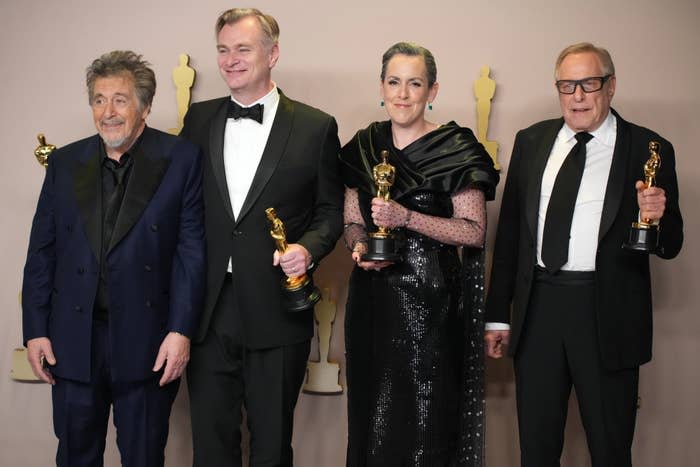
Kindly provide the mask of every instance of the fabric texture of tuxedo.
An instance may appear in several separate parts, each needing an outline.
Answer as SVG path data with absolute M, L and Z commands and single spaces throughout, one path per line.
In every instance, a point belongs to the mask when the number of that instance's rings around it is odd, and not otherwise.
M 315 265 L 334 248 L 342 230 L 343 185 L 339 175 L 337 124 L 331 116 L 304 104 L 288 99 L 280 90 L 279 103 L 266 144 L 249 190 L 238 215 L 234 216 L 224 166 L 224 139 L 230 96 L 193 104 L 186 115 L 181 135 L 201 146 L 205 153 L 204 188 L 207 252 L 207 281 L 204 313 L 193 347 L 193 363 L 188 370 L 194 440 L 195 465 L 220 464 L 240 465 L 240 450 L 234 448 L 229 437 L 217 437 L 222 426 L 228 427 L 235 440 L 240 418 L 237 414 L 244 394 L 267 394 L 264 384 L 279 384 L 295 390 L 282 390 L 281 400 L 270 401 L 269 407 L 282 407 L 278 409 L 257 410 L 258 404 L 246 400 L 251 438 L 251 465 L 291 465 L 291 431 L 293 411 L 308 355 L 293 350 L 313 337 L 313 311 L 289 312 L 284 305 L 281 284 L 285 276 L 280 267 L 271 265 L 275 246 L 264 210 L 272 206 L 284 224 L 288 244 L 297 243 L 308 249 Z M 271 352 L 281 355 L 297 354 L 293 361 L 281 360 L 277 367 L 284 380 L 265 382 L 270 369 L 259 366 L 262 356 Z M 212 413 L 211 404 L 233 408 L 214 432 L 212 417 L 221 417 L 223 413 Z M 272 452 L 264 447 L 269 439 L 280 439 L 278 452 Z M 226 371 L 207 371 L 203 365 L 226 368 Z M 227 391 L 213 390 L 213 386 L 225 386 Z M 230 355 L 240 355 L 232 365 Z M 254 368 L 237 368 L 248 365 L 259 365 Z M 220 349 L 211 356 L 211 347 Z M 232 270 L 228 276 L 229 258 Z
M 659 141 L 662 164 L 656 175 L 657 185 L 666 191 L 666 209 L 660 224 L 658 257 L 671 259 L 679 253 L 683 240 L 683 223 L 678 202 L 678 190 L 673 146 L 655 132 L 623 120 L 615 111 L 611 110 L 617 119 L 617 137 L 604 202 L 598 238 L 595 273 L 597 325 L 602 363 L 610 370 L 640 366 L 651 359 L 652 333 L 652 297 L 648 254 L 623 249 L 621 245 L 627 241 L 631 224 L 638 220 L 639 211 L 634 183 L 644 178 L 643 167 L 649 156 L 648 141 Z M 542 174 L 556 137 L 564 122 L 562 118 L 540 122 L 517 133 L 508 170 L 499 219 L 490 284 L 487 299 L 487 322 L 511 323 L 509 354 L 517 354 L 519 337 L 526 323 L 537 252 L 537 222 Z
M 236 310 L 245 346 L 252 348 L 264 348 L 300 342 L 313 336 L 312 312 L 288 313 L 283 305 L 280 285 L 284 275 L 280 268 L 271 265 L 275 244 L 270 235 L 265 209 L 273 207 L 284 224 L 288 243 L 299 243 L 308 250 L 316 264 L 333 249 L 342 231 L 343 186 L 339 176 L 337 155 L 339 148 L 336 121 L 327 114 L 301 103 L 289 99 L 280 92 L 279 105 L 263 155 L 240 213 L 234 219 L 224 170 L 223 147 L 228 97 L 193 104 L 187 114 L 181 136 L 200 145 L 204 151 L 204 188 L 207 253 L 207 282 L 204 314 L 195 339 L 200 342 L 206 335 L 231 257 Z
M 662 164 L 656 175 L 657 185 L 666 191 L 666 208 L 661 220 L 658 256 L 666 259 L 675 257 L 682 247 L 683 225 L 679 207 L 674 151 L 670 143 L 654 132 L 623 120 L 615 111 L 611 110 L 617 121 L 617 135 L 602 207 L 594 272 L 562 271 L 552 274 L 537 266 L 537 235 L 539 206 L 543 173 L 556 138 L 564 123 L 563 119 L 543 121 L 519 132 L 516 136 L 502 201 L 486 310 L 486 322 L 509 323 L 511 328 L 509 352 L 515 359 L 516 387 L 521 446 L 521 460 L 523 467 L 558 467 L 562 448 L 568 400 L 572 384 L 576 390 L 593 466 L 631 466 L 630 454 L 636 415 L 638 367 L 651 359 L 652 339 L 652 297 L 648 254 L 623 249 L 632 223 L 638 220 L 639 211 L 635 182 L 644 178 L 643 167 L 649 156 L 648 142 L 659 141 Z

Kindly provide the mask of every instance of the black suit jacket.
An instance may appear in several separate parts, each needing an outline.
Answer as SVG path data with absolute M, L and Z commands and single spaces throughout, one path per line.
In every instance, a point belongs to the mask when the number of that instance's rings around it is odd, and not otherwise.
M 336 122 L 332 117 L 318 110 L 287 98 L 280 91 L 280 101 L 267 143 L 246 199 L 237 219 L 233 214 L 224 170 L 223 147 L 228 97 L 193 104 L 186 115 L 181 135 L 200 145 L 205 153 L 204 188 L 207 249 L 207 288 L 204 314 L 196 340 L 202 341 L 210 325 L 213 311 L 225 277 L 228 261 L 232 257 L 232 274 L 236 308 L 237 321 L 241 327 L 243 343 L 250 348 L 264 348 L 290 344 L 309 339 L 313 334 L 312 311 L 291 313 L 284 308 L 281 301 L 281 282 L 285 277 L 280 268 L 271 266 L 275 245 L 270 235 L 265 209 L 273 206 L 285 226 L 288 243 L 300 243 L 310 252 L 316 264 L 333 249 L 342 231 L 343 186 L 339 176 L 337 155 L 339 148 Z
M 103 261 L 107 262 L 109 297 L 109 333 L 112 377 L 117 381 L 140 381 L 153 376 L 152 367 L 162 340 L 170 330 L 190 336 L 195 332 L 203 303 L 205 254 L 202 191 L 202 159 L 199 149 L 188 141 L 146 127 L 138 150 L 132 155 L 134 162 L 109 248 Z M 86 382 L 91 378 L 91 341 L 94 305 L 100 272 L 99 262 L 102 236 L 101 161 L 99 136 L 95 135 L 58 149 L 51 155 L 33 223 L 24 275 L 22 295 L 24 341 L 41 336 L 50 338 L 57 362 L 51 371 L 59 377 Z
M 660 247 L 657 255 L 666 259 L 675 257 L 683 244 L 683 227 L 678 202 L 678 191 L 673 146 L 653 131 L 625 121 L 613 110 L 617 120 L 617 137 L 605 197 L 598 238 L 595 278 L 597 301 L 596 311 L 600 351 L 604 365 L 611 369 L 634 367 L 651 360 L 652 328 L 652 299 L 648 254 L 624 250 L 620 247 L 628 239 L 630 224 L 638 218 L 635 181 L 644 179 L 643 167 L 649 156 L 648 144 L 652 139 L 660 143 L 661 166 L 656 175 L 657 185 L 666 191 L 666 209 L 660 225 Z M 556 137 L 564 122 L 562 118 L 540 122 L 519 132 L 515 140 L 502 201 L 489 290 L 487 298 L 487 322 L 511 323 L 510 355 L 517 354 L 519 337 L 527 323 L 527 315 L 537 251 L 537 223 L 542 175 Z

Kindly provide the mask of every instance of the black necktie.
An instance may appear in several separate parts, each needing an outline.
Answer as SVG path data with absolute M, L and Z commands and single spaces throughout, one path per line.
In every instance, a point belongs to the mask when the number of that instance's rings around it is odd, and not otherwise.
M 556 177 L 546 214 L 541 253 L 543 262 L 550 273 L 556 273 L 568 260 L 568 254 L 571 225 L 577 196 L 586 160 L 586 144 L 592 137 L 590 133 L 582 132 L 575 135 L 577 142 L 566 157 Z
M 109 160 L 105 162 L 107 167 L 114 177 L 114 189 L 109 195 L 106 202 L 104 210 L 103 235 L 103 251 L 107 251 L 109 247 L 116 222 L 125 193 L 125 178 L 130 164 L 126 163 L 120 165 Z
M 259 103 L 249 107 L 242 107 L 233 101 L 231 100 L 229 103 L 227 118 L 239 119 L 242 118 L 248 118 L 256 121 L 261 124 L 262 122 L 264 105 Z

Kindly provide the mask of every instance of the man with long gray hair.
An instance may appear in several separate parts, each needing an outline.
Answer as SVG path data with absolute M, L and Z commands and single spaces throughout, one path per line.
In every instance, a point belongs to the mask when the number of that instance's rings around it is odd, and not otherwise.
M 56 462 L 59 467 L 101 466 L 111 407 L 122 464 L 132 467 L 162 467 L 171 406 L 178 389 L 180 377 L 189 358 L 190 337 L 196 329 L 203 297 L 204 249 L 201 154 L 196 145 L 146 126 L 145 120 L 150 111 L 156 85 L 154 73 L 140 55 L 130 51 L 113 51 L 95 59 L 86 72 L 89 101 L 98 134 L 59 148 L 50 157 L 31 232 L 22 293 L 24 342 L 28 349 L 28 358 L 35 375 L 52 386 L 54 431 L 59 441 Z

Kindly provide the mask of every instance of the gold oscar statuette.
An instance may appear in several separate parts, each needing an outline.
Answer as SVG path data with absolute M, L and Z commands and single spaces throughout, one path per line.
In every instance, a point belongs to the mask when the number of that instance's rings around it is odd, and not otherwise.
M 630 230 L 629 241 L 622 246 L 626 249 L 650 253 L 656 251 L 658 246 L 659 232 L 659 225 L 654 223 L 651 219 L 643 218 L 638 222 L 633 222 Z M 650 157 L 643 166 L 645 181 L 645 188 L 655 186 L 656 175 L 657 171 L 661 166 L 661 160 L 659 152 L 660 144 L 655 141 L 649 141 L 649 149 Z
M 369 233 L 368 246 L 368 252 L 362 255 L 362 261 L 399 261 L 402 257 L 398 254 L 396 240 L 390 229 L 383 227 L 378 227 L 378 231 Z M 388 163 L 389 152 L 384 149 L 381 153 L 382 161 L 373 167 L 373 171 L 372 176 L 377 188 L 376 197 L 389 201 L 390 197 L 390 188 L 394 184 L 396 168 Z
M 37 137 L 39 144 L 35 150 L 34 155 L 39 163 L 46 168 L 48 165 L 48 159 L 50 155 L 56 148 L 56 146 L 52 144 L 47 144 L 45 137 L 43 133 L 38 133 Z
M 302 311 L 312 308 L 320 298 L 320 291 L 314 285 L 311 277 L 304 272 L 300 276 L 292 277 L 287 277 L 282 280 L 282 287 L 285 304 L 289 311 Z M 287 250 L 288 246 L 283 222 L 278 218 L 274 208 L 270 207 L 265 212 L 270 225 L 270 234 L 276 245 L 278 251 L 281 255 Z

